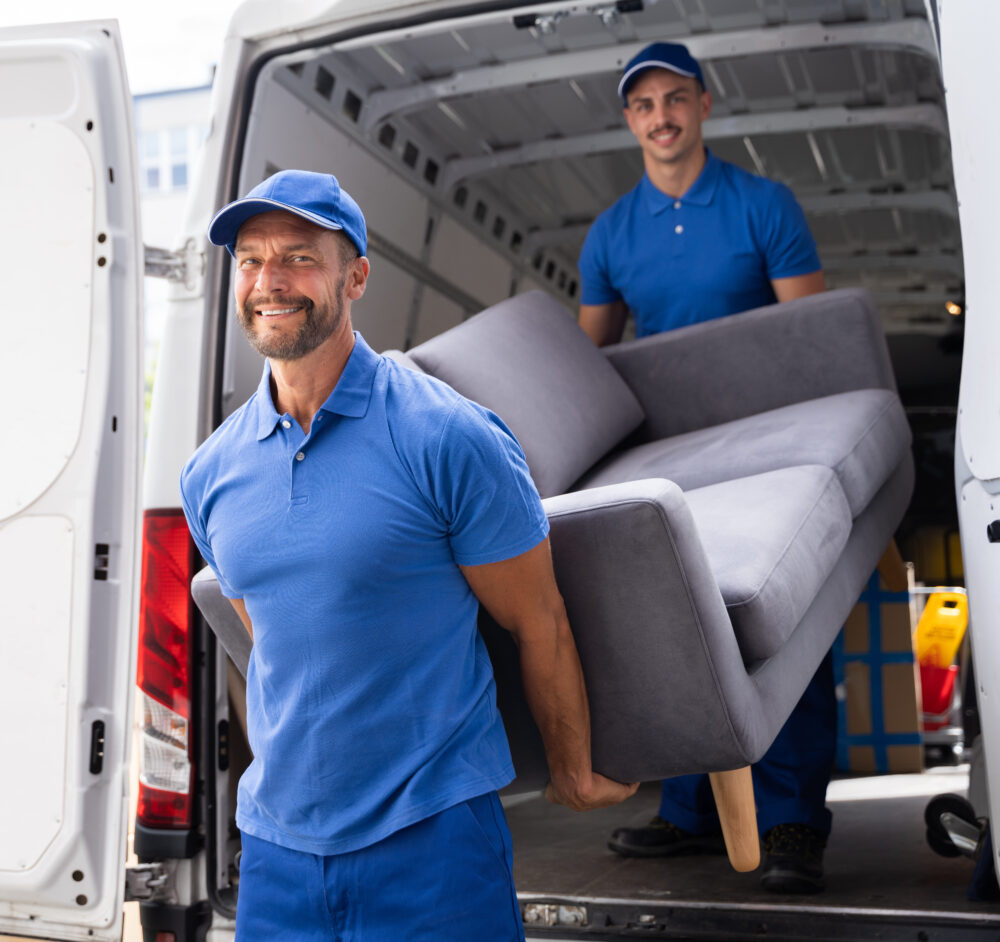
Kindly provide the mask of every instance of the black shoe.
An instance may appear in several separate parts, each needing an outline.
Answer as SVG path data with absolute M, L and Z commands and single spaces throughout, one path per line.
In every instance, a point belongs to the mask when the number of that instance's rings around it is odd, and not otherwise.
M 762 869 L 761 884 L 765 889 L 776 893 L 797 894 L 817 893 L 824 889 L 822 858 L 827 839 L 819 832 L 801 823 L 779 824 L 771 829 L 763 836 L 765 856 Z
M 726 852 L 721 834 L 692 834 L 657 816 L 647 826 L 636 828 L 619 828 L 614 831 L 608 843 L 609 848 L 622 856 L 631 857 L 645 857 L 698 854 L 702 853 L 721 854 Z

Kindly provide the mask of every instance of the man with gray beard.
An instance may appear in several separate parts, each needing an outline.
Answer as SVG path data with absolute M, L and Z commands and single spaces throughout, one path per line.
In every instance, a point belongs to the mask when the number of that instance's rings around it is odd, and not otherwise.
M 547 522 L 519 445 L 499 418 L 438 381 L 375 354 L 351 328 L 351 304 L 363 296 L 370 271 L 365 220 L 358 206 L 331 175 L 282 170 L 217 213 L 208 236 L 235 258 L 234 290 L 239 320 L 251 344 L 268 359 L 257 392 L 201 445 L 181 474 L 182 503 L 194 539 L 254 641 L 247 674 L 247 722 L 253 761 L 239 782 L 237 818 L 243 840 L 237 920 L 239 942 L 322 939 L 518 942 L 524 935 L 512 879 L 510 838 L 496 791 L 514 775 L 477 614 L 481 602 L 518 643 L 526 696 L 545 743 L 551 776 L 548 798 L 580 811 L 620 802 L 636 790 L 591 771 L 589 710 L 579 660 L 552 570 Z

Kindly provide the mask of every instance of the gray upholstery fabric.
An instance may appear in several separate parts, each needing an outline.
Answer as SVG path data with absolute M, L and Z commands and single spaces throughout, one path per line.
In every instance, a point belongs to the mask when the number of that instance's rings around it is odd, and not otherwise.
M 554 563 L 584 668 L 591 708 L 593 761 L 596 770 L 623 781 L 650 781 L 677 775 L 734 768 L 758 761 L 768 749 L 830 647 L 905 512 L 913 482 L 913 461 L 908 452 L 855 523 L 843 552 L 794 632 L 770 659 L 745 665 L 717 590 L 680 494 L 666 482 L 645 481 L 565 495 L 545 502 L 551 520 Z M 522 697 L 513 643 L 503 637 L 508 653 L 499 660 L 493 652 L 500 706 L 518 774 L 508 793 L 534 790 L 545 784 L 547 773 L 542 743 Z
M 854 517 L 860 513 L 900 461 L 910 442 L 910 430 L 897 394 L 883 389 L 859 390 L 799 403 L 728 423 L 641 445 L 611 457 L 575 484 L 577 489 L 660 476 L 675 482 L 686 491 L 783 467 L 818 464 L 835 470 Z
M 627 386 L 563 307 L 543 292 L 533 291 L 497 304 L 456 327 L 408 351 L 420 367 L 450 385 L 460 393 L 496 412 L 512 430 L 524 450 L 536 487 L 543 497 L 560 493 L 642 422 L 642 410 Z
M 880 318 L 866 289 L 842 289 L 770 306 L 605 348 L 605 355 L 636 395 L 647 418 L 639 432 L 642 441 L 652 441 L 771 410 L 790 404 L 856 389 L 873 388 L 896 389 Z
M 680 770 L 734 768 L 741 749 L 724 701 L 718 695 L 717 661 L 739 665 L 743 677 L 742 659 L 723 600 L 681 489 L 665 480 L 646 480 L 568 494 L 546 500 L 555 569 L 583 665 L 592 714 L 592 747 L 595 769 L 623 781 L 654 778 Z
M 790 636 L 838 561 L 851 531 L 851 513 L 836 477 L 830 469 L 816 465 L 778 470 L 689 491 L 685 495 L 732 623 L 744 660 L 750 662 L 772 656 Z
M 423 371 L 415 361 L 405 352 L 396 349 L 382 350 L 382 355 L 414 371 L 419 373 Z
M 753 691 L 742 706 L 732 705 L 736 715 L 756 716 L 755 722 L 763 722 L 759 729 L 746 732 L 748 748 L 757 755 L 763 755 L 781 727 L 774 725 L 775 719 L 789 714 L 836 637 L 903 517 L 913 491 L 914 473 L 912 457 L 907 453 L 889 479 L 859 518 L 855 519 L 850 539 L 835 569 L 816 597 L 795 631 L 776 656 L 755 666 L 750 675 Z M 751 737 L 757 738 L 757 745 L 750 745 Z

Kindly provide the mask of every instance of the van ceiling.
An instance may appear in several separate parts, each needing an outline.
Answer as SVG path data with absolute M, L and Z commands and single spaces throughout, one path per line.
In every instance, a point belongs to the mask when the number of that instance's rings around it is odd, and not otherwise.
M 622 64 L 650 40 L 683 40 L 700 60 L 715 104 L 703 133 L 716 155 L 791 186 L 807 213 L 831 288 L 862 284 L 873 291 L 889 332 L 943 332 L 956 327 L 945 303 L 965 304 L 961 244 L 935 35 L 923 0 L 620 0 L 587 6 L 556 4 L 474 14 L 402 32 L 380 34 L 284 57 L 280 83 L 407 176 L 441 207 L 473 229 L 486 228 L 515 262 L 548 276 L 553 292 L 572 302 L 576 293 L 576 261 L 586 230 L 596 215 L 634 185 L 643 171 L 638 148 L 623 122 L 616 86 Z

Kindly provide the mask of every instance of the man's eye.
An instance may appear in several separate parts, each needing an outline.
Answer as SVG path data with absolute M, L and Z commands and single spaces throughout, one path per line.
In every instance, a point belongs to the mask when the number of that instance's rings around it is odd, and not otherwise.
M 244 258 L 238 261 L 238 266 L 241 268 L 245 268 L 252 267 L 259 264 L 259 260 L 255 258 Z

